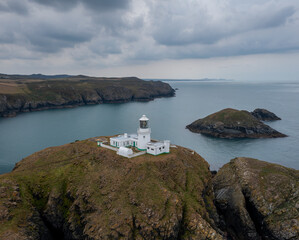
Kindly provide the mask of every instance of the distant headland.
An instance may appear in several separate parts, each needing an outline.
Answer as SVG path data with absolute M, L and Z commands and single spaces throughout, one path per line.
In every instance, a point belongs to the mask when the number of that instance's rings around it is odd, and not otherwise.
M 234 80 L 230 79 L 225 79 L 219 78 L 215 79 L 211 78 L 202 78 L 200 79 L 144 79 L 147 80 L 161 81 L 172 82 L 182 82 L 180 81 L 187 82 L 234 82 Z
M 103 103 L 121 103 L 133 101 L 149 101 L 159 97 L 171 97 L 175 95 L 175 90 L 169 84 L 159 81 L 145 81 L 136 77 L 114 78 L 92 77 L 81 75 L 76 76 L 64 75 L 44 75 L 40 74 L 24 75 L 12 75 L 0 74 L 0 117 L 12 117 L 22 112 L 29 112 L 49 109 L 74 107 L 82 105 L 98 104 Z

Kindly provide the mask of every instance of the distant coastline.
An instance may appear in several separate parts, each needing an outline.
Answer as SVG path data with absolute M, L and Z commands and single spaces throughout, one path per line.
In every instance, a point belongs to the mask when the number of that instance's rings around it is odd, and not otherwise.
M 163 97 L 171 97 L 175 95 L 175 90 L 169 84 L 159 81 L 145 81 L 135 77 L 117 78 L 91 77 L 80 75 L 76 76 L 62 75 L 54 75 L 52 76 L 39 74 L 27 75 L 12 75 L 0 74 L 0 117 L 13 117 L 22 112 L 27 112 L 61 108 L 67 108 L 85 105 L 108 103 L 123 103 L 133 101 L 150 101 L 156 98 Z
M 156 79 L 152 78 L 154 79 L 144 79 L 142 80 L 151 81 L 149 80 L 155 81 L 172 82 L 182 82 L 180 81 L 189 82 L 233 82 L 236 80 L 228 79 L 213 79 L 209 78 L 197 79 L 162 79 L 158 78 L 160 79 Z

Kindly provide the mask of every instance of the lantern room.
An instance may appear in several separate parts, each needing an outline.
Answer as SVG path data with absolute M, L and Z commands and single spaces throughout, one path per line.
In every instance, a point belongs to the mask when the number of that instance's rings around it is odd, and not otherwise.
M 141 129 L 145 129 L 149 128 L 149 119 L 145 116 L 147 115 L 141 115 L 143 116 L 139 119 L 140 123 L 140 127 Z

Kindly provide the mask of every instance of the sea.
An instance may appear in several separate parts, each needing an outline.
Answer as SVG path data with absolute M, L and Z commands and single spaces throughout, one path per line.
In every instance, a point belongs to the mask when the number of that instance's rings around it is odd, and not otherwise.
M 232 159 L 236 157 L 249 157 L 283 165 L 290 168 L 299 169 L 299 83 L 245 83 L 233 81 L 205 81 L 163 80 L 176 89 L 176 97 L 158 98 L 149 102 L 134 102 L 118 104 L 105 104 L 85 106 L 68 109 L 59 109 L 19 114 L 13 118 L 0 118 L 0 174 L 11 171 L 17 162 L 29 155 L 48 147 L 60 145 L 97 136 L 107 136 L 124 133 L 136 133 L 138 125 L 138 120 L 144 113 L 149 117 L 152 131 L 152 138 L 162 140 L 170 140 L 172 144 L 180 145 L 192 149 L 202 156 L 210 165 L 210 170 L 217 170 Z M 266 108 L 282 118 L 283 120 L 265 123 L 277 130 L 289 136 L 285 138 L 265 139 L 218 139 L 191 132 L 184 127 L 192 122 L 224 108 L 231 108 L 252 111 L 256 108 Z

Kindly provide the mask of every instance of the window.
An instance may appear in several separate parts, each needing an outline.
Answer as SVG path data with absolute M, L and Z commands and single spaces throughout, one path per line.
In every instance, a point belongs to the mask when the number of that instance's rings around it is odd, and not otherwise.
M 141 120 L 140 123 L 140 128 L 148 128 L 148 121 L 146 120 Z
M 142 137 L 145 139 L 145 136 Z
M 163 150 L 165 148 L 163 145 Z
M 148 146 L 147 149 L 150 149 Z

